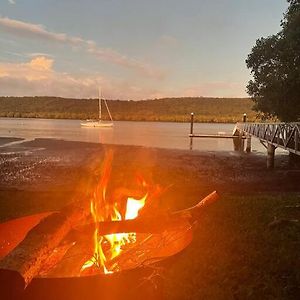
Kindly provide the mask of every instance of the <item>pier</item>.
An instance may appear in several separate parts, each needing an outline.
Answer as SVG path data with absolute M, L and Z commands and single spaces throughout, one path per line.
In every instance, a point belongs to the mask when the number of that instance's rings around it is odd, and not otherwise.
M 267 150 L 267 168 L 271 169 L 274 168 L 274 164 L 275 152 L 276 148 L 281 148 L 289 151 L 291 157 L 297 156 L 296 160 L 300 158 L 300 123 L 250 123 L 244 122 L 242 123 L 237 123 L 235 130 L 233 134 L 237 136 L 245 136 L 249 135 L 258 138 Z
M 247 117 L 245 113 L 243 116 L 243 122 L 237 123 L 233 131 L 232 135 L 228 135 L 214 134 L 210 135 L 206 134 L 194 134 L 193 126 L 194 122 L 194 115 L 192 112 L 191 117 L 191 124 L 189 138 L 190 136 L 190 149 L 192 149 L 193 143 L 193 138 L 229 138 L 233 139 L 234 150 L 243 152 L 245 151 L 249 153 L 251 152 L 251 138 L 258 138 L 267 151 L 267 169 L 274 169 L 275 148 L 281 148 L 289 151 L 290 157 L 296 160 L 300 160 L 300 122 L 288 123 L 253 123 L 247 122 Z M 245 140 L 246 142 L 246 149 L 245 146 Z

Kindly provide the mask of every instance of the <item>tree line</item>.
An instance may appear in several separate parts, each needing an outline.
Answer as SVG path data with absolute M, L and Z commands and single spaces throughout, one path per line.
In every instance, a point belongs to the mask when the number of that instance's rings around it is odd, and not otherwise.
M 189 98 L 168 98 L 149 100 L 134 101 L 114 100 L 106 100 L 114 120 L 142 121 L 165 121 L 188 122 L 190 117 L 190 112 L 195 113 L 195 122 L 236 122 L 241 120 L 243 113 L 247 113 L 249 120 L 257 120 L 257 115 L 252 109 L 253 104 L 251 100 L 246 98 L 216 98 L 193 97 Z M 66 119 L 96 119 L 98 116 L 98 99 L 77 99 L 54 97 L 0 97 L 0 117 L 7 117 L 55 118 Z M 104 119 L 108 118 L 107 112 L 104 109 L 103 114 Z

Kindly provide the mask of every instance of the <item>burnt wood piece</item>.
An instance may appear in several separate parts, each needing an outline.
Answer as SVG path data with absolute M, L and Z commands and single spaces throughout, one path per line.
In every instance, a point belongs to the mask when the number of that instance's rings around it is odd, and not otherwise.
M 52 214 L 45 218 L 37 225 L 30 230 L 23 241 L 5 257 L 0 262 L 0 285 L 3 286 L 3 283 L 10 284 L 13 289 L 24 289 L 30 282 L 40 271 L 43 266 L 51 255 L 53 251 L 67 235 L 74 226 L 87 218 L 90 215 L 89 202 L 86 198 L 86 201 L 80 201 L 74 202 L 66 207 L 63 211 Z
M 99 235 L 103 235 L 115 233 L 126 233 L 130 232 L 149 233 L 159 233 L 165 230 L 171 229 L 175 227 L 179 227 L 181 221 L 189 221 L 191 224 L 197 221 L 204 209 L 209 205 L 215 202 L 219 197 L 216 191 L 214 191 L 203 199 L 196 205 L 190 208 L 174 212 L 169 212 L 159 213 L 153 216 L 147 216 L 145 215 L 132 220 L 114 221 L 110 221 L 94 223 L 87 224 L 76 228 L 80 234 L 86 233 L 87 234 L 97 226 Z

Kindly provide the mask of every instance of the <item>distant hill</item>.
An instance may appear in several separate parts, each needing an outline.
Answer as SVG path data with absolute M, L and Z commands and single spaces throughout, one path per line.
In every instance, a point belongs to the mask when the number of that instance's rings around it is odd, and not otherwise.
M 115 120 L 146 121 L 168 121 L 185 122 L 189 121 L 191 112 L 194 112 L 196 122 L 236 122 L 241 120 L 243 113 L 247 113 L 249 121 L 253 121 L 257 114 L 251 109 L 253 104 L 251 100 L 247 98 L 213 98 L 195 97 L 193 98 L 167 98 L 150 100 L 134 101 L 107 100 L 108 105 Z M 98 110 L 98 99 L 76 99 L 53 97 L 0 97 L 0 117 L 20 117 L 43 118 L 80 119 L 88 119 L 97 118 Z M 103 117 L 107 118 L 105 112 Z

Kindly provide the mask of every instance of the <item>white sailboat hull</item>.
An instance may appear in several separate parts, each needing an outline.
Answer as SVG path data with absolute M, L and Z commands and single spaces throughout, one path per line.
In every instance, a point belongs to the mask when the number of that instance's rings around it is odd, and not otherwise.
M 113 127 L 113 123 L 106 122 L 100 121 L 84 121 L 86 122 L 81 122 L 81 126 L 84 127 Z
M 113 127 L 113 123 L 112 122 L 113 120 L 109 109 L 105 99 L 103 99 L 104 103 L 108 113 L 110 120 L 110 122 L 102 121 L 102 115 L 101 92 L 99 87 L 98 92 L 99 96 L 98 101 L 98 105 L 99 113 L 98 120 L 87 120 L 83 122 L 81 122 L 81 126 L 84 127 L 100 127 L 104 128 Z

